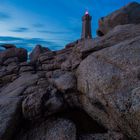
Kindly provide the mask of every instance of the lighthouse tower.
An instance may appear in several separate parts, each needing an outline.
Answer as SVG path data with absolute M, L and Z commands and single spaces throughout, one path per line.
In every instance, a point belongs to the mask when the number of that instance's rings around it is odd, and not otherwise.
M 89 14 L 88 11 L 86 11 L 84 16 L 82 18 L 82 33 L 81 38 L 84 39 L 88 39 L 92 38 L 92 34 L 91 31 L 92 33 L 91 28 L 91 22 L 92 18 Z

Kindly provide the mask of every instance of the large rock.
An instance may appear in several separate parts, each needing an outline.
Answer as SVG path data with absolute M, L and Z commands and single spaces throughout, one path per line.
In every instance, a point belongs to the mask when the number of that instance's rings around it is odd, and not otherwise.
M 16 46 L 12 44 L 4 44 L 0 46 L 4 47 L 3 48 L 7 49 L 16 48 Z
M 39 93 L 36 93 L 28 95 L 23 101 L 22 104 L 22 111 L 24 118 L 31 120 L 35 119 L 39 116 L 41 115 L 42 111 L 43 108 L 41 108 L 42 106 L 41 107 L 42 102 L 41 102 L 43 95 L 44 94 Z
M 46 86 L 43 85 L 43 87 L 39 87 L 39 85 L 37 85 L 36 88 L 30 88 L 30 87 L 25 91 L 27 95 L 27 97 L 23 100 L 22 105 L 22 111 L 24 118 L 30 120 L 34 120 L 40 117 L 45 116 L 49 116 L 57 113 L 63 110 L 65 107 L 64 101 L 62 96 L 57 90 L 57 89 L 50 85 Z M 30 93 L 31 92 L 33 93 Z
M 12 49 L 8 49 L 4 51 L 0 52 L 0 58 L 3 62 L 4 61 L 9 58 L 17 57 L 19 60 L 19 62 L 22 62 L 27 61 L 27 50 L 22 48 L 10 48 Z
M 53 59 L 55 55 L 55 52 L 51 51 L 47 51 L 47 52 L 40 55 L 38 59 L 40 61 L 38 62 L 45 63 L 45 61 L 49 60 L 49 61 Z
M 120 9 L 116 11 L 105 17 L 102 17 L 99 21 L 99 29 L 98 27 L 97 33 L 100 37 L 101 36 L 106 34 L 116 26 L 118 25 L 131 24 L 136 24 L 140 23 L 140 4 L 135 2 L 133 2 Z
M 76 140 L 76 128 L 75 126 L 71 121 L 63 119 L 48 119 L 48 120 L 43 122 L 38 125 L 34 125 L 30 130 L 27 131 L 29 132 L 21 133 L 18 137 L 17 135 L 17 140 Z
M 50 51 L 49 49 L 41 46 L 42 45 L 37 45 L 31 53 L 29 57 L 31 62 L 36 62 L 38 59 L 39 55 L 45 52 Z
M 21 112 L 21 98 L 16 97 L 14 98 L 3 97 L 1 98 L 0 96 L 0 139 L 3 140 L 11 140 L 16 133 L 20 125 L 21 119 L 22 121 Z
M 31 85 L 37 80 L 37 76 L 36 75 L 32 75 L 26 74 L 27 75 L 23 75 L 17 79 L 13 82 L 3 88 L 0 93 L 0 139 L 3 140 L 11 140 L 12 138 L 16 133 L 19 127 L 21 120 L 22 122 L 21 111 L 21 105 L 22 95 L 25 89 L 26 88 Z
M 73 73 L 69 72 L 66 73 L 61 75 L 57 77 L 53 78 L 52 83 L 53 81 L 53 83 L 57 88 L 59 90 L 62 92 L 66 92 L 67 91 L 76 89 L 76 79 Z
M 103 124 L 110 129 L 115 130 L 120 129 L 124 133 L 131 137 L 139 139 L 140 135 L 140 128 L 138 124 L 140 120 L 138 116 L 139 113 L 138 108 L 132 111 L 136 111 L 134 116 L 131 112 L 130 109 L 132 105 L 139 106 L 137 95 L 139 94 L 134 94 L 133 101 L 131 101 L 132 97 L 132 90 L 140 86 L 139 72 L 140 58 L 140 36 L 133 39 L 122 42 L 109 48 L 104 49 L 94 53 L 88 56 L 80 65 L 77 72 L 77 76 L 78 82 L 77 81 L 79 91 L 83 93 L 80 99 L 83 106 L 86 111 L 95 119 Z
M 60 119 L 61 120 L 57 120 L 55 121 L 50 123 L 48 130 L 46 137 L 46 139 L 51 140 L 76 140 L 76 130 L 75 126 L 71 121 Z
M 17 57 L 13 57 L 11 58 L 5 59 L 7 60 L 3 62 L 5 63 L 2 64 L 7 65 L 8 65 L 12 63 L 17 63 L 18 65 L 18 58 Z

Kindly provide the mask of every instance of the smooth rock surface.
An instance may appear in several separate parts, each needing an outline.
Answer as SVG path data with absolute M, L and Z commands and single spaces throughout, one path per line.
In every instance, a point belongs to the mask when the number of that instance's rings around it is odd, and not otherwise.
M 61 77 L 57 77 L 53 79 L 53 82 L 54 84 L 57 88 L 59 90 L 62 92 L 63 92 L 77 88 L 76 87 L 76 79 L 74 75 L 75 74 L 73 74 L 69 72 L 70 73 L 66 73 L 62 75 L 59 76 Z
M 116 11 L 105 17 L 102 17 L 99 21 L 99 27 L 97 31 L 97 34 L 100 36 L 102 36 L 106 34 L 110 31 L 116 26 L 118 25 L 131 24 L 136 24 L 140 23 L 140 4 L 136 2 L 133 2 Z
M 140 130 L 138 126 L 136 128 L 132 122 L 137 122 L 139 121 L 138 117 L 128 117 L 132 115 L 129 109 L 130 109 L 132 103 L 129 101 L 131 98 L 131 91 L 136 88 L 139 87 L 140 83 L 138 76 L 139 72 L 139 63 L 140 55 L 139 57 L 140 49 L 140 37 L 136 37 L 136 38 L 123 42 L 109 48 L 93 53 L 86 58 L 80 65 L 77 72 L 77 77 L 78 81 L 77 82 L 79 91 L 83 92 L 85 98 L 81 98 L 81 101 L 86 111 L 94 118 L 96 118 L 100 123 L 100 121 L 109 128 L 115 129 L 116 125 L 122 131 L 128 135 L 138 138 Z

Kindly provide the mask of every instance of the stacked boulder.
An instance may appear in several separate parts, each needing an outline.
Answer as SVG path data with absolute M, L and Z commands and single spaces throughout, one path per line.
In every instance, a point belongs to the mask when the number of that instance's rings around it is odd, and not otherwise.
M 130 3 L 122 8 L 116 11 L 105 17 L 102 17 L 99 21 L 99 27 L 97 31 L 97 34 L 100 36 L 102 36 L 106 34 L 110 31 L 115 27 L 119 25 L 132 24 L 139 24 L 140 22 L 140 4 L 136 2 L 131 2 L 133 3 Z

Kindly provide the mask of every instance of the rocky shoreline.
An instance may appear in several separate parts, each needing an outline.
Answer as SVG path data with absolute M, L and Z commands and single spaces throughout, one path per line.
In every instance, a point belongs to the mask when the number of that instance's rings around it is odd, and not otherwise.
M 3 45 L 5 50 L 0 51 L 0 140 L 119 140 L 140 139 L 140 127 L 139 123 L 140 119 L 140 4 L 133 2 L 106 17 L 99 19 L 99 29 L 96 31 L 99 37 L 92 39 L 80 39 L 67 45 L 64 49 L 57 51 L 52 51 L 39 45 L 36 46 L 30 55 L 30 59 L 28 60 L 27 50 L 22 48 L 18 48 L 14 45 Z

